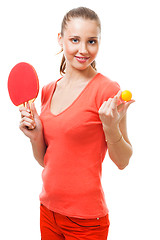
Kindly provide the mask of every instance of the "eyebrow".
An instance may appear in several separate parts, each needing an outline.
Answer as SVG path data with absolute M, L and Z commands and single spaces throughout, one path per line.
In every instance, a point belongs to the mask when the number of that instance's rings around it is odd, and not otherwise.
M 91 38 L 99 38 L 97 37 L 88 37 Z
M 71 35 L 71 36 L 68 37 L 80 38 L 80 36 Z M 87 39 L 96 39 L 94 38 L 98 39 L 98 37 L 90 37 Z

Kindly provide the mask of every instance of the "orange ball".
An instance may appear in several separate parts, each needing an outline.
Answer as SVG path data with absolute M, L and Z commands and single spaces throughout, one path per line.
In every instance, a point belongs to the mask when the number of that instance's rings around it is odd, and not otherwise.
M 128 90 L 126 90 L 122 92 L 121 95 L 122 100 L 126 101 L 130 101 L 132 98 L 132 93 Z

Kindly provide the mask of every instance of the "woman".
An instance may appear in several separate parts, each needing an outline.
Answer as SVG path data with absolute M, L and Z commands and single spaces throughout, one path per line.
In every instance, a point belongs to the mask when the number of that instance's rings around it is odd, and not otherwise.
M 43 87 L 42 92 L 42 105 L 40 117 L 39 117 L 33 103 L 30 110 L 24 107 L 20 107 L 21 117 L 20 128 L 26 136 L 30 138 L 35 158 L 44 169 L 42 174 L 43 184 L 43 188 L 40 197 L 41 204 L 40 211 L 41 239 L 45 240 L 60 239 L 99 239 L 103 240 L 107 239 L 109 226 L 109 218 L 108 211 L 101 183 L 101 172 L 102 164 L 107 150 L 112 161 L 121 169 L 126 167 L 132 154 L 132 147 L 127 136 L 126 119 L 126 112 L 128 107 L 133 101 L 122 103 L 120 99 L 121 93 L 119 85 L 96 71 L 95 61 L 99 48 L 101 36 L 101 26 L 99 18 L 95 12 L 87 8 L 80 7 L 80 8 L 73 9 L 66 14 L 62 22 L 61 31 L 58 35 L 58 40 L 64 54 L 61 65 L 60 72 L 65 76 Z

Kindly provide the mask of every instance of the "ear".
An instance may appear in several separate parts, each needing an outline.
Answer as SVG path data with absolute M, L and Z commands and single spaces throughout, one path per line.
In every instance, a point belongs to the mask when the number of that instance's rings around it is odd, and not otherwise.
M 63 44 L 62 37 L 61 33 L 58 33 L 58 39 L 57 37 L 58 41 L 58 42 L 62 49 L 63 49 Z

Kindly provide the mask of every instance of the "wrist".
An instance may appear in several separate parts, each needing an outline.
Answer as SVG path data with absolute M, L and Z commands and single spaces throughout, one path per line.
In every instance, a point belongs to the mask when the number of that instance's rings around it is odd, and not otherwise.
M 42 139 L 43 139 L 43 134 L 44 133 L 40 132 L 36 134 L 30 138 L 30 142 L 33 144 Z
M 114 126 L 113 128 L 109 128 L 103 127 L 104 132 L 106 141 L 107 142 L 111 144 L 113 144 L 119 142 L 122 138 L 123 137 L 121 132 L 119 128 L 119 126 Z

